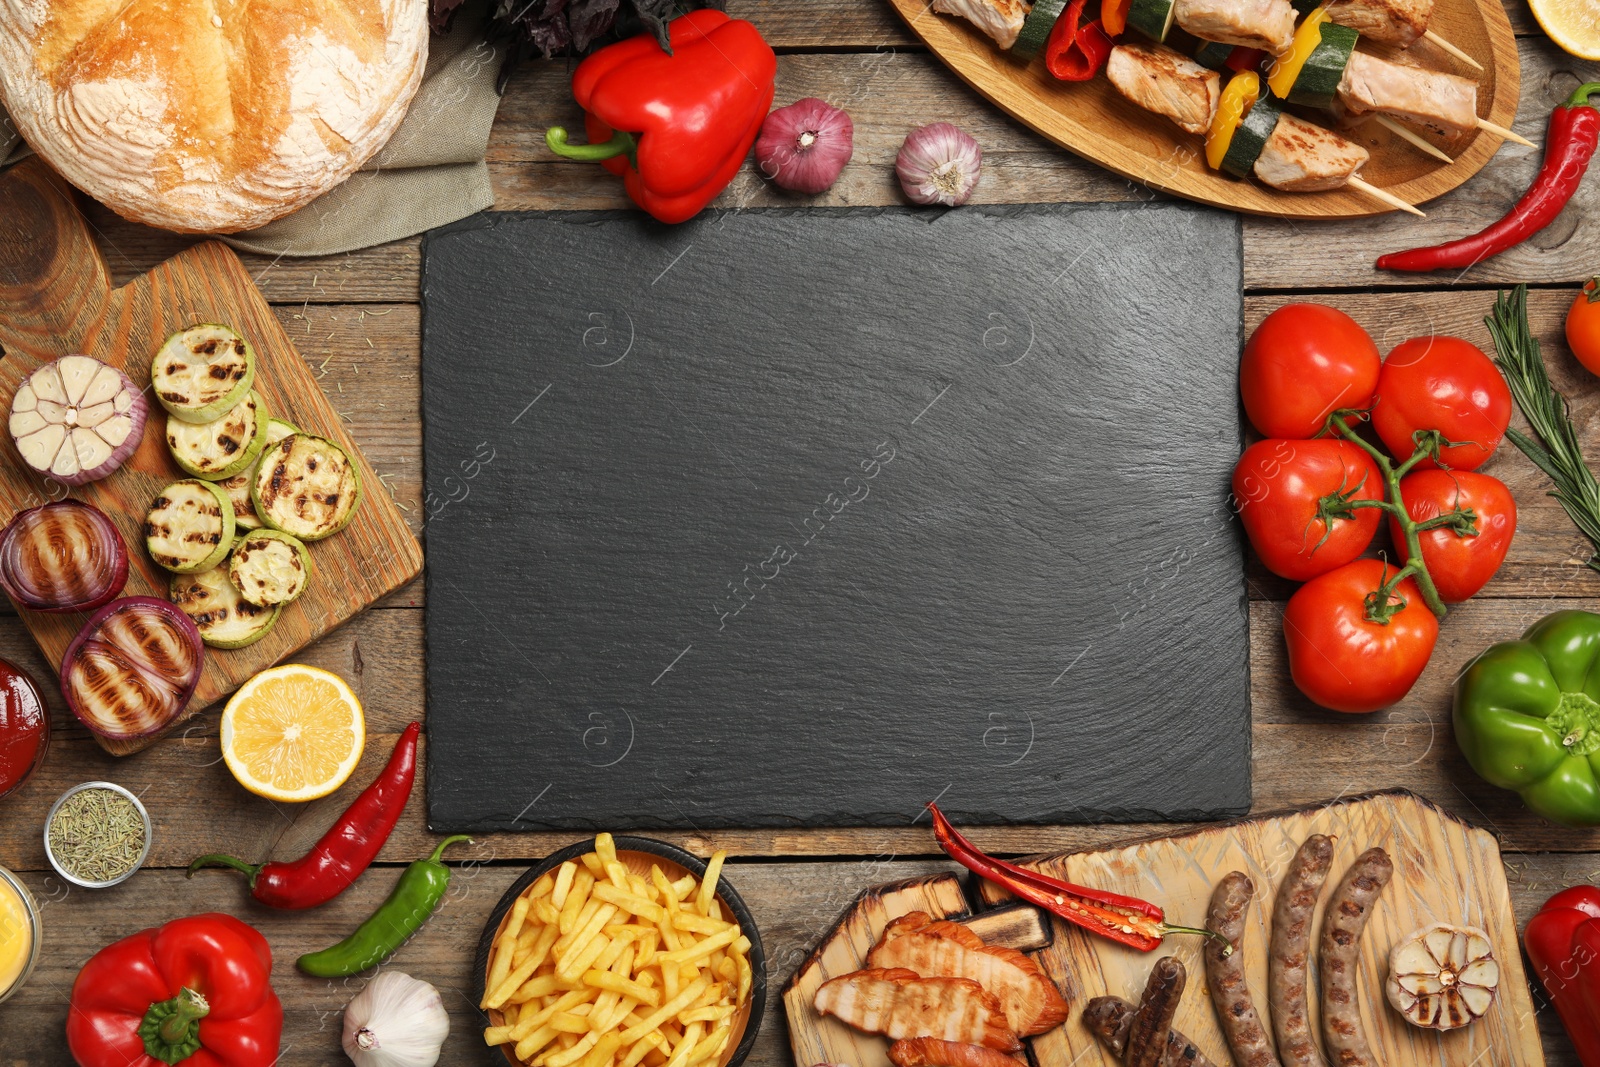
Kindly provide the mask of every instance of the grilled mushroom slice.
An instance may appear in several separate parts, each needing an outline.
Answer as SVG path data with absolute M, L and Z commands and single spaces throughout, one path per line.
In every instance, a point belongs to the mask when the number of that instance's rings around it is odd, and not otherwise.
M 262 529 L 243 535 L 234 546 L 228 566 L 228 576 L 246 602 L 263 607 L 287 604 L 298 598 L 305 590 L 313 573 L 312 562 L 306 546 L 293 536 L 271 529 Z
M 254 390 L 234 407 L 215 420 L 202 424 L 184 422 L 169 416 L 167 422 L 167 443 L 173 458 L 186 473 L 210 481 L 221 481 L 244 471 L 254 463 L 265 445 L 268 420 L 265 404 Z
M 152 361 L 151 376 L 155 395 L 164 408 L 180 421 L 200 424 L 213 421 L 236 406 L 252 388 L 255 372 L 255 355 L 249 343 L 229 326 L 201 323 L 174 334 L 165 342 Z
M 1390 976 L 1385 987 L 1390 1004 L 1415 1026 L 1444 1031 L 1465 1027 L 1486 1013 L 1496 997 L 1500 971 L 1487 934 L 1480 929 L 1440 923 L 1420 929 L 1397 943 L 1390 955 Z
M 234 539 L 235 523 L 232 505 L 226 493 L 214 484 L 196 479 L 188 479 L 170 485 L 158 494 L 148 513 L 145 525 L 146 545 L 151 557 L 159 566 L 176 573 L 190 573 L 206 570 L 220 562 L 227 554 Z
M 204 644 L 221 649 L 243 648 L 263 638 L 271 631 L 281 612 L 280 606 L 259 607 L 244 600 L 230 579 L 226 567 L 219 565 L 198 573 L 173 575 L 169 584 L 169 599 L 195 622 Z
M 229 495 L 234 507 L 236 527 L 242 530 L 260 529 L 263 524 L 255 512 L 251 492 L 260 459 L 259 453 L 248 467 L 218 483 Z M 291 434 L 299 433 L 298 428 L 286 421 L 270 417 L 266 422 L 265 439 L 267 448 Z
M 251 497 L 257 514 L 267 525 L 306 541 L 315 541 L 334 534 L 348 524 L 358 505 L 361 489 L 359 473 L 352 459 L 335 442 L 303 432 L 289 435 L 262 453 Z

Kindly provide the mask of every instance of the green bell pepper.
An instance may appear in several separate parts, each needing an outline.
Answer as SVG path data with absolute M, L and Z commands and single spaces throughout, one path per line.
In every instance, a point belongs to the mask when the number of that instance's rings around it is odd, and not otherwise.
M 1557 823 L 1580 827 L 1600 825 L 1600 614 L 1566 609 L 1545 617 L 1527 630 L 1521 639 L 1495 644 L 1469 663 L 1456 682 L 1452 715 L 1457 743 L 1473 769 L 1492 785 L 1518 792 L 1529 809 Z

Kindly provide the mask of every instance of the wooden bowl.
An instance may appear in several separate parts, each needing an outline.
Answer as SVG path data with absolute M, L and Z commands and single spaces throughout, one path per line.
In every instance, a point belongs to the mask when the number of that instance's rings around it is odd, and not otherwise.
M 719 1059 L 716 1067 L 737 1067 L 746 1059 L 753 1045 L 763 1017 L 767 988 L 764 951 L 758 928 L 746 904 L 726 879 L 719 876 L 717 899 L 730 912 L 751 944 L 748 958 L 753 976 L 748 1000 L 733 1017 L 733 1034 L 726 1049 Z M 565 863 L 595 850 L 592 838 L 559 850 L 526 871 L 503 894 L 488 919 L 476 953 L 473 971 L 475 987 L 474 1003 L 480 1003 L 485 995 L 491 947 L 500 935 L 516 899 L 546 873 Z M 669 843 L 647 838 L 621 835 L 614 837 L 618 860 L 633 873 L 647 877 L 652 864 L 659 866 L 670 880 L 677 880 L 687 872 L 703 879 L 707 862 Z M 513 1045 L 499 1046 L 512 1067 L 523 1067 L 523 1062 L 515 1056 Z M 501 1025 L 505 1016 L 497 1010 L 488 1010 L 490 1025 Z

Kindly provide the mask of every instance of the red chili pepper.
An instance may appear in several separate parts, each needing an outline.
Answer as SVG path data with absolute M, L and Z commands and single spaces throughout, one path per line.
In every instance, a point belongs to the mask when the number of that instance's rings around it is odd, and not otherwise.
M 268 906 L 283 909 L 306 909 L 326 903 L 347 888 L 376 858 L 404 810 L 414 782 L 419 724 L 413 721 L 403 732 L 384 770 L 307 853 L 298 860 L 251 865 L 231 856 L 216 853 L 198 857 L 188 867 L 188 877 L 204 866 L 225 866 L 247 873 L 253 898 Z
M 586 113 L 587 145 L 568 145 L 566 131 L 558 126 L 547 131 L 546 143 L 558 156 L 600 162 L 608 171 L 623 177 L 629 197 L 661 222 L 678 223 L 694 216 L 728 185 L 749 153 L 772 104 L 777 63 L 774 52 L 751 23 L 711 9 L 697 9 L 669 23 L 670 55 L 647 33 L 602 48 L 580 63 L 573 74 L 572 93 Z
M 1087 0 L 1072 0 L 1055 23 L 1045 47 L 1045 65 L 1050 74 L 1061 80 L 1078 82 L 1092 80 L 1105 63 L 1111 51 L 1112 43 L 1099 19 L 1080 26 L 1080 19 Z
M 1473 236 L 1435 246 L 1414 249 L 1383 255 L 1375 262 L 1378 269 L 1419 272 L 1443 269 L 1464 269 L 1517 245 L 1552 222 L 1575 193 L 1600 140 L 1600 109 L 1588 99 L 1600 91 L 1600 83 L 1586 83 L 1551 113 L 1548 127 L 1544 162 L 1532 185 L 1503 218 Z
M 1098 890 L 1058 880 L 981 852 L 957 831 L 934 803 L 928 804 L 938 845 L 958 863 L 1016 896 L 1090 932 L 1145 952 L 1154 951 L 1170 933 L 1186 933 L 1221 938 L 1211 931 L 1167 924 L 1160 906 L 1138 898 Z
M 1600 1067 L 1600 888 L 1579 885 L 1552 896 L 1526 926 L 1523 945 L 1555 1007 L 1584 1067 Z

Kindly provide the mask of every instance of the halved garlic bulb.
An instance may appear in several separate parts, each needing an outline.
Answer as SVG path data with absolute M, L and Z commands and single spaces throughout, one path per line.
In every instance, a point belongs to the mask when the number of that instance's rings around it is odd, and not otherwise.
M 9 431 L 23 460 L 31 469 L 70 486 L 82 485 L 111 474 L 136 450 L 144 429 L 148 405 L 141 391 L 121 372 L 91 357 L 69 354 L 40 367 L 20 383 L 10 408 Z
M 1390 976 L 1385 987 L 1390 1004 L 1415 1026 L 1444 1031 L 1464 1027 L 1487 1013 L 1495 998 L 1499 982 L 1499 969 L 1487 934 L 1478 928 L 1438 924 L 1422 928 L 1397 943 L 1390 954 Z

